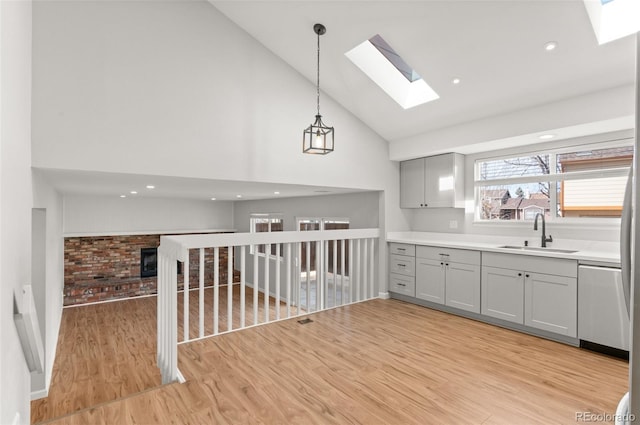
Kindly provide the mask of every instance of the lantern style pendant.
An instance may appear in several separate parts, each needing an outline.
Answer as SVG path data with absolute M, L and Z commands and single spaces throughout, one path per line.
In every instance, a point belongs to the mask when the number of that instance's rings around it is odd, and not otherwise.
M 326 154 L 334 151 L 334 128 L 326 125 L 322 122 L 322 118 L 320 114 L 320 88 L 319 84 L 320 74 L 320 35 L 326 34 L 326 28 L 321 24 L 315 24 L 313 28 L 317 36 L 317 84 L 316 88 L 317 94 L 317 113 L 315 117 L 315 122 L 303 131 L 303 153 L 314 154 Z

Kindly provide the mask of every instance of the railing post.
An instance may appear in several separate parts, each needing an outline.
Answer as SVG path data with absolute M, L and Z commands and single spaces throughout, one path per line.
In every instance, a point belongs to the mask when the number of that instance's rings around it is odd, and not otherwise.
M 228 246 L 227 273 L 227 323 L 227 330 L 230 331 L 233 329 L 233 256 L 234 258 L 233 246 Z
M 184 299 L 183 302 L 184 311 L 183 322 L 183 341 L 188 341 L 190 333 L 189 334 L 190 328 L 189 319 L 190 313 L 189 300 L 190 296 L 189 265 L 189 255 L 188 254 L 183 264 Z

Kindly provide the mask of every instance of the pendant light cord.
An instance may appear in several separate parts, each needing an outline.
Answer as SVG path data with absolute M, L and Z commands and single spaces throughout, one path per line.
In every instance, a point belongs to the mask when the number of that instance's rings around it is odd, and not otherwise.
M 317 115 L 320 115 L 320 92 L 319 88 L 320 72 L 320 35 L 318 32 L 317 37 Z

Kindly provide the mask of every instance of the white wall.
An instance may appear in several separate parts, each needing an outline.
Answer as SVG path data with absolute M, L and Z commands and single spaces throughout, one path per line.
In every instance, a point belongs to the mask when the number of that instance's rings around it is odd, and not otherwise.
M 411 229 L 416 231 L 444 232 L 512 236 L 517 236 L 535 242 L 540 236 L 540 231 L 533 231 L 533 224 L 529 221 L 525 222 L 493 223 L 474 223 L 474 168 L 476 159 L 514 154 L 548 148 L 556 148 L 586 143 L 594 143 L 627 138 L 632 139 L 634 134 L 633 130 L 621 131 L 541 144 L 529 147 L 504 149 L 465 156 L 465 202 L 470 208 L 450 208 L 418 209 L 412 210 Z M 614 242 L 619 242 L 619 220 L 610 220 L 606 219 L 607 223 L 598 224 L 596 219 L 587 224 L 576 223 L 570 224 L 547 221 L 547 234 L 552 234 L 554 240 L 571 239 Z M 449 229 L 449 223 L 452 219 L 458 222 L 458 229 Z
M 182 199 L 130 197 L 124 198 L 108 196 L 64 195 L 64 235 L 96 235 L 125 234 L 151 232 L 168 232 L 217 229 L 233 229 L 233 202 L 219 202 Z
M 35 167 L 235 180 L 332 186 L 385 191 L 380 208 L 382 232 L 408 229 L 407 213 L 399 209 L 399 181 L 398 164 L 388 160 L 388 143 L 326 95 L 322 99 L 322 110 L 325 121 L 336 128 L 336 151 L 326 156 L 301 154 L 302 130 L 310 124 L 315 113 L 315 84 L 307 80 L 260 44 L 205 1 L 121 2 L 57 1 L 34 3 L 34 42 L 33 163 Z M 386 276 L 386 263 L 381 263 L 381 275 Z
M 44 312 L 38 310 L 39 318 L 44 317 L 45 325 L 40 327 L 45 331 L 44 347 L 45 351 L 45 368 L 44 379 L 38 382 L 45 385 L 41 387 L 32 387 L 32 397 L 44 396 L 48 391 L 55 358 L 63 305 L 64 265 L 64 243 L 62 233 L 63 223 L 62 204 L 62 196 L 35 170 L 33 176 L 33 207 L 43 210 L 46 215 L 45 222 L 45 233 L 44 237 L 46 257 L 44 266 L 45 270 L 44 293 L 34 294 L 37 303 L 37 297 L 45 296 Z
M 505 114 L 486 118 L 413 136 L 394 142 L 390 149 L 390 159 L 402 160 L 450 152 L 481 152 L 521 145 L 528 139 L 531 143 L 538 141 L 537 136 L 544 133 L 562 134 L 566 137 L 576 137 L 590 134 L 616 131 L 633 127 L 635 106 L 634 87 L 633 84 L 613 88 Z M 530 136 L 523 139 L 523 135 Z
M 22 286 L 30 283 L 31 241 L 31 176 L 30 163 L 31 147 L 30 143 L 31 117 L 31 16 L 32 5 L 30 1 L 1 1 L 0 7 L 0 306 L 0 423 L 5 424 L 30 422 L 30 375 L 26 365 L 13 319 L 15 309 L 14 298 L 20 303 Z
M 284 230 L 289 231 L 296 230 L 296 217 L 331 217 L 350 218 L 350 228 L 377 228 L 379 223 L 378 205 L 380 192 L 359 192 L 359 193 L 291 198 L 274 199 L 253 201 L 241 201 L 235 203 L 234 212 L 234 227 L 240 232 L 250 232 L 249 222 L 251 213 L 281 213 L 284 220 Z

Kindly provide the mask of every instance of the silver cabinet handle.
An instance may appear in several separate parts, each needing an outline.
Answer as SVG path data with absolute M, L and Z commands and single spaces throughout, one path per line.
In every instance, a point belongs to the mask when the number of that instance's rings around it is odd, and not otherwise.
M 400 267 L 406 267 L 406 265 L 405 264 L 397 263 L 397 266 Z
M 403 287 L 407 285 L 403 283 L 399 283 L 396 285 L 400 286 L 404 286 Z

